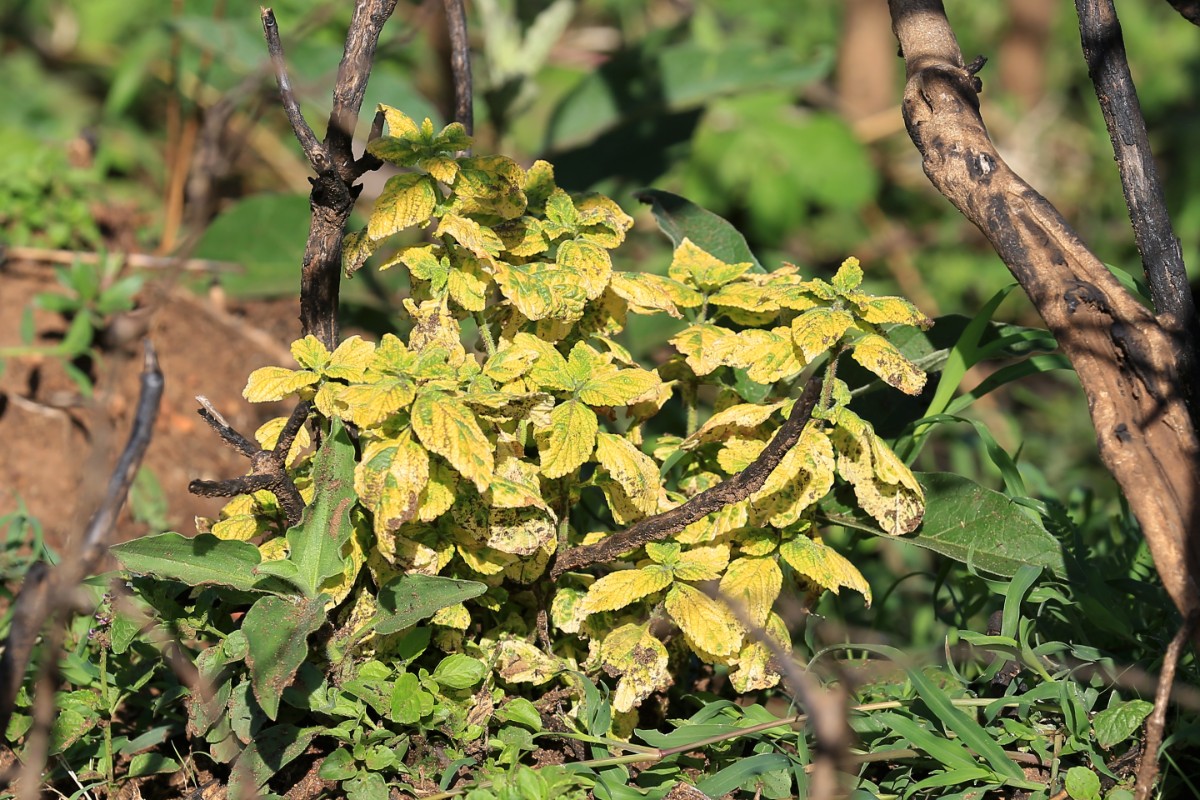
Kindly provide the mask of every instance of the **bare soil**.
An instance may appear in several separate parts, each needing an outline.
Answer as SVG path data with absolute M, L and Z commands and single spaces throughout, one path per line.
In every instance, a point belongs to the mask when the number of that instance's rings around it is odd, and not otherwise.
M 164 397 L 144 466 L 153 472 L 167 496 L 170 526 L 183 534 L 193 533 L 195 516 L 215 516 L 224 500 L 189 495 L 187 485 L 194 478 L 221 479 L 246 474 L 247 460 L 222 444 L 196 413 L 195 395 L 204 394 L 235 428 L 249 436 L 265 421 L 290 412 L 286 404 L 251 405 L 240 396 L 249 373 L 260 366 L 292 364 L 286 344 L 299 335 L 296 299 L 225 305 L 218 293 L 203 297 L 181 288 L 152 282 L 140 293 L 139 309 L 122 322 L 134 332 L 123 346 L 106 348 L 89 367 L 94 380 L 94 397 L 86 398 L 69 378 L 60 358 L 40 354 L 4 358 L 0 378 L 0 515 L 10 512 L 21 502 L 42 522 L 49 544 L 60 552 L 74 541 L 94 511 L 128 435 L 138 397 L 142 362 L 140 337 L 144 331 L 156 349 L 165 381 Z M 45 265 L 11 262 L 0 265 L 0 347 L 21 346 L 21 316 L 38 292 L 56 289 L 53 269 Z M 36 345 L 53 345 L 67 325 L 59 315 L 35 310 Z M 117 542 L 143 534 L 146 527 L 133 522 L 126 508 L 114 537 Z

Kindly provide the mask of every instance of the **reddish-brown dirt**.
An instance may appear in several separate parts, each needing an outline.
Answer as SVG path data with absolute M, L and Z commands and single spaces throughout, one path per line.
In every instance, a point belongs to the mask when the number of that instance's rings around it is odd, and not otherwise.
M 290 365 L 287 343 L 298 335 L 297 302 L 293 299 L 220 307 L 219 298 L 198 296 L 181 289 L 149 284 L 141 293 L 141 322 L 157 351 L 166 384 L 163 401 L 144 465 L 154 473 L 166 494 L 171 527 L 185 534 L 194 532 L 194 516 L 214 516 L 224 501 L 190 495 L 186 485 L 194 478 L 221 479 L 246 473 L 247 460 L 223 445 L 196 413 L 195 395 L 204 394 L 235 428 L 250 436 L 264 421 L 291 411 L 285 404 L 250 405 L 240 395 L 250 371 L 269 364 Z M 136 337 L 125 350 L 106 350 L 94 365 L 95 398 L 83 398 L 58 359 L 40 354 L 4 358 L 0 390 L 0 515 L 15 509 L 19 499 L 42 524 L 52 548 L 70 547 L 96 507 L 127 437 L 138 398 L 142 351 Z M 9 262 L 0 267 L 0 347 L 20 346 L 20 320 L 36 293 L 56 288 L 53 270 L 47 266 Z M 52 344 L 66 327 L 59 315 L 36 311 L 34 319 L 38 345 Z M 114 538 L 121 540 L 144 533 L 144 527 L 133 523 L 126 510 Z

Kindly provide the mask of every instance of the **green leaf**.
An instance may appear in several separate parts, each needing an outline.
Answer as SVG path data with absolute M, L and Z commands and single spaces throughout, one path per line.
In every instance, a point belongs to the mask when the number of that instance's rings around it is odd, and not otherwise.
M 518 697 L 513 697 L 496 711 L 496 718 L 503 722 L 512 722 L 526 727 L 535 732 L 542 731 L 542 717 L 532 702 L 524 698 Z
M 696 789 L 709 797 L 722 797 L 733 791 L 753 777 L 766 773 L 789 769 L 791 765 L 790 759 L 782 753 L 762 753 L 745 758 L 736 759 L 733 764 L 724 768 L 697 784 Z
M 232 296 L 239 297 L 294 293 L 303 256 L 311 214 L 307 195 L 287 195 L 263 193 L 251 196 L 234 204 L 219 214 L 204 231 L 194 253 L 195 257 L 235 262 L 242 266 L 241 272 L 222 274 L 221 287 Z
M 281 724 L 260 731 L 234 763 L 228 788 L 228 796 L 232 798 L 258 797 L 257 791 L 285 766 L 304 752 L 314 737 L 326 731 L 323 727 L 301 728 L 288 724 Z
M 422 619 L 433 616 L 437 611 L 483 594 L 487 588 L 485 583 L 412 573 L 401 576 L 387 583 L 379 590 L 378 597 L 379 610 L 375 617 L 374 630 L 380 634 L 390 634 L 411 626 Z
M 333 418 L 329 433 L 315 456 L 313 477 L 316 493 L 313 501 L 305 509 L 301 523 L 289 529 L 286 536 L 289 544 L 289 560 L 296 564 L 298 571 L 298 583 L 310 599 L 317 596 L 328 579 L 342 575 L 345 568 L 344 549 L 352 533 L 349 513 L 357 498 L 354 489 L 355 449 L 340 419 Z
M 324 599 L 292 600 L 269 596 L 259 599 L 246 613 L 241 625 L 247 636 L 249 648 L 246 658 L 256 699 L 270 719 L 276 720 L 282 691 L 289 685 L 308 654 L 308 637 L 325 622 Z
M 917 748 L 936 760 L 945 768 L 972 769 L 977 768 L 976 759 L 965 746 L 956 740 L 949 739 L 925 728 L 912 718 L 893 713 L 879 713 L 875 718 Z
M 1118 704 L 1098 713 L 1091 721 L 1097 743 L 1106 750 L 1129 739 L 1141 725 L 1143 721 L 1153 710 L 1153 704 L 1143 700 L 1130 700 Z
M 1041 523 L 1030 518 L 1021 507 L 1003 494 L 986 488 L 966 478 L 948 473 L 914 473 L 926 493 L 926 511 L 923 524 L 914 534 L 895 539 L 925 548 L 992 574 L 1012 578 L 1023 564 L 1047 568 L 1060 577 L 1067 576 L 1062 546 Z M 884 536 L 862 513 L 842 506 L 829 506 L 832 522 Z
M 727 263 L 749 262 L 754 265 L 753 272 L 766 272 L 749 247 L 743 235 L 728 221 L 680 196 L 662 190 L 646 189 L 636 193 L 635 197 L 644 204 L 650 205 L 655 218 L 663 232 L 670 238 L 674 246 L 678 247 L 685 238 L 689 239 L 701 249 Z
M 346 748 L 339 748 L 327 756 L 322 762 L 318 772 L 319 777 L 326 780 L 343 780 L 353 777 L 357 772 L 357 765 L 351 753 Z
M 433 671 L 432 676 L 439 684 L 456 689 L 464 689 L 478 684 L 487 672 L 487 668 L 485 664 L 477 659 L 460 653 L 450 655 L 443 659 Z
M 295 593 L 291 587 L 275 579 L 264 576 L 257 570 L 261 560 L 258 548 L 248 542 L 220 539 L 210 534 L 200 534 L 191 538 L 172 532 L 168 532 L 134 540 L 112 547 L 111 552 L 128 571 L 164 579 L 178 580 L 190 586 L 218 585 L 246 591 L 257 591 L 288 595 Z
M 1098 800 L 1101 796 L 1101 784 L 1098 776 L 1091 770 L 1085 767 L 1072 767 L 1066 773 L 1064 787 L 1072 800 Z
M 130 764 L 125 774 L 129 778 L 140 777 L 148 775 L 164 773 L 173 773 L 180 769 L 180 764 L 173 759 L 158 753 L 141 753 L 132 757 Z

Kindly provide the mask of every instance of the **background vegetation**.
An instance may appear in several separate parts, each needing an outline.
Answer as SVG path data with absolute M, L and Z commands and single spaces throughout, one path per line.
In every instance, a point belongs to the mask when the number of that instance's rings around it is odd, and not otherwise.
M 647 186 L 679 193 L 733 221 L 763 264 L 796 263 L 804 274 L 829 278 L 848 254 L 862 259 L 868 291 L 906 296 L 937 319 L 926 354 L 964 342 L 964 327 L 1012 280 L 990 248 L 927 183 L 900 119 L 901 66 L 889 33 L 851 37 L 843 1 L 809 0 L 802 17 L 786 3 L 480 0 L 471 6 L 479 150 L 554 162 L 558 184 L 571 191 L 603 190 L 636 218 L 621 268 L 666 274 L 672 249 L 634 193 Z M 1015 340 L 966 360 L 962 389 L 1001 387 L 935 410 L 963 415 L 934 427 L 913 468 L 956 473 L 1016 500 L 1063 548 L 1062 568 L 1008 572 L 841 527 L 830 527 L 826 539 L 858 566 L 875 592 L 869 609 L 855 596 L 823 594 L 797 624 L 796 653 L 814 671 L 852 684 L 851 703 L 878 711 L 851 717 L 865 753 L 909 749 L 860 764 L 861 791 L 898 796 L 966 796 L 999 782 L 971 727 L 948 709 L 986 709 L 969 720 L 999 747 L 1040 756 L 1022 776 L 1048 787 L 1025 796 L 1119 797 L 1126 788 L 1159 659 L 1178 624 L 1132 519 L 1099 462 L 1077 381 L 1034 332 L 1041 323 L 1017 291 L 988 314 Z M 242 266 L 198 278 L 180 271 L 167 279 L 211 295 L 214 283 L 252 323 L 271 330 L 274 298 L 294 298 L 308 221 L 308 167 L 280 109 L 255 7 L 226 0 L 18 2 L 0 9 L 0 85 L 19 88 L 0 103 L 0 237 L 13 263 L 27 249 L 178 255 Z M 994 58 L 983 73 L 985 117 L 1004 156 L 1057 206 L 1105 261 L 1132 275 L 1138 265 L 1108 139 L 1080 56 L 1074 16 L 1066 5 L 1023 27 L 1012 24 L 1018 4 L 958 2 L 946 3 L 965 52 Z M 116 776 L 161 773 L 188 782 L 214 767 L 182 753 L 181 687 L 151 646 L 129 632 L 94 635 L 95 620 L 80 616 L 69 633 L 55 778 L 68 793 L 118 791 Z M 1131 62 L 1187 264 L 1200 264 L 1196 87 L 1200 39 L 1165 3 L 1137 2 L 1120 7 Z M 7 361 L 33 357 L 62 359 L 80 391 L 105 390 L 93 362 L 106 356 L 103 333 L 151 273 L 74 265 L 39 309 L 65 315 L 56 339 L 29 322 L 20 341 L 0 341 Z M 383 37 L 364 109 L 384 102 L 441 127 L 453 106 L 440 4 L 401 2 Z M 648 795 L 688 774 L 708 793 L 789 797 L 803 782 L 804 738 L 784 727 L 719 744 L 705 758 L 671 755 L 637 776 Z M 323 119 L 350 12 L 343 3 L 276 3 L 294 82 L 309 120 Z M 767 692 L 743 707 L 716 704 L 714 695 L 697 695 L 691 720 L 676 710 L 643 745 L 665 748 L 717 734 L 712 719 L 737 727 L 792 713 L 786 691 Z M 410 287 L 398 271 L 364 270 L 343 286 L 343 327 L 374 339 L 391 330 Z M 3 568 L 11 590 L 29 564 L 68 543 L 65 529 L 48 532 L 10 495 Z M 1195 706 L 1174 706 L 1165 756 L 1164 796 L 1198 796 Z M 371 744 L 327 777 L 353 796 L 379 797 L 373 774 L 404 775 Z M 133 510 L 145 527 L 162 531 L 185 486 L 146 476 Z M 658 317 L 633 321 L 621 340 L 642 363 L 653 363 L 682 324 Z M 480 776 L 517 782 L 525 746 L 518 717 Z M 903 437 L 905 407 L 863 399 L 881 436 Z M 885 669 L 867 653 L 886 644 L 933 668 Z M 716 777 L 749 756 L 786 753 L 786 765 Z M 179 618 L 221 628 L 193 598 Z M 366 213 L 387 176 L 368 176 L 362 199 Z M 462 764 L 452 758 L 431 781 L 449 788 Z M 589 777 L 617 797 L 619 780 L 596 767 Z M 1198 677 L 1190 655 L 1180 667 L 1187 683 Z M 932 409 L 934 381 L 914 409 Z

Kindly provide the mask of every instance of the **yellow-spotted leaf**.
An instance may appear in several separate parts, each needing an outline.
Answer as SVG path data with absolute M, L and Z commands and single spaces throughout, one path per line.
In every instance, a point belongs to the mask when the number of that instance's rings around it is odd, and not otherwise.
M 403 305 L 413 321 L 413 328 L 409 336 L 409 347 L 416 352 L 431 346 L 440 346 L 451 352 L 461 351 L 461 328 L 458 322 L 448 308 L 444 299 L 431 299 L 418 304 L 411 298 L 404 298 Z
M 497 674 L 504 680 L 510 683 L 529 683 L 533 685 L 540 685 L 548 682 L 569 666 L 556 658 L 545 653 L 530 643 L 517 639 L 508 639 L 497 644 L 494 658 Z
M 550 559 L 557 550 L 557 536 L 551 536 L 536 550 L 530 555 L 514 559 L 510 564 L 505 567 L 504 574 L 506 579 L 522 584 L 529 585 L 542 578 L 549 564 Z
M 603 493 L 609 510 L 616 524 L 623 526 L 630 524 L 648 515 L 629 496 L 625 489 L 613 479 L 602 473 L 593 480 Z
M 598 369 L 578 390 L 579 399 L 592 406 L 622 406 L 632 402 L 656 388 L 662 382 L 657 374 L 640 368 L 616 369 L 608 364 L 608 370 Z
M 488 518 L 487 546 L 501 552 L 522 556 L 529 556 L 556 536 L 555 520 L 550 513 L 540 508 L 528 507 L 526 508 L 491 508 Z
M 855 292 L 847 295 L 847 299 L 854 305 L 858 315 L 863 321 L 873 324 L 892 324 L 905 325 L 928 329 L 932 324 L 931 320 L 911 303 L 903 298 L 892 296 L 877 297 Z
M 436 575 L 450 562 L 455 552 L 455 545 L 452 539 L 440 530 L 422 526 L 406 525 L 396 531 L 377 536 L 378 551 L 392 564 L 405 572 L 413 572 L 429 575 Z
M 834 289 L 840 294 L 845 295 L 859 286 L 863 278 L 863 272 L 859 260 L 855 257 L 849 257 L 844 260 L 831 282 Z
M 682 445 L 683 449 L 690 450 L 704 443 L 728 440 L 734 434 L 760 431 L 768 420 L 783 406 L 783 402 L 762 405 L 752 404 L 740 404 L 731 406 L 714 414 L 694 433 L 685 439 Z
M 560 586 L 557 590 L 551 603 L 550 620 L 554 627 L 566 633 L 580 633 L 587 614 L 582 611 L 582 601 L 586 594 L 586 589 L 569 586 Z
M 364 265 L 380 244 L 369 237 L 366 228 L 347 234 L 343 239 L 342 248 L 342 268 L 346 277 L 350 277 Z
M 533 365 L 538 356 L 538 352 L 533 350 L 514 345 L 509 345 L 498 350 L 495 355 L 491 356 L 484 365 L 483 375 L 500 384 L 510 383 L 525 374 Z
M 885 532 L 895 535 L 909 533 L 920 525 L 924 512 L 924 500 L 923 493 L 909 470 L 882 442 L 878 442 L 870 425 L 847 409 L 840 408 L 837 415 L 836 426 L 829 436 L 837 455 L 837 472 L 853 486 L 859 505 L 878 522 Z M 884 455 L 877 458 L 876 450 Z
M 479 492 L 485 492 L 494 475 L 493 446 L 481 429 L 475 416 L 460 400 L 444 392 L 426 391 L 418 395 L 411 408 L 412 428 L 426 449 L 441 456 L 463 476 L 474 482 Z
M 768 477 L 763 486 L 753 494 L 751 500 L 757 512 L 769 517 L 770 525 L 784 527 L 799 520 L 802 513 L 827 494 L 833 486 L 835 465 L 833 447 L 829 437 L 817 424 L 810 422 L 804 429 L 798 442 L 785 456 Z
M 767 616 L 779 595 L 782 585 L 782 573 L 773 556 L 761 557 L 743 557 L 730 562 L 719 582 L 719 590 L 723 598 L 731 602 L 741 603 L 750 622 L 756 626 L 762 626 L 766 622 Z
M 661 482 L 658 467 L 651 458 L 639 450 L 626 438 L 601 431 L 597 436 L 596 460 L 623 489 L 628 497 L 645 516 L 658 511 Z
M 748 262 L 733 264 L 726 263 L 698 247 L 689 239 L 685 237 L 676 249 L 668 273 L 671 278 L 677 281 L 694 286 L 704 292 L 711 292 L 740 278 L 752 268 L 752 264 Z
M 447 289 L 452 300 L 467 311 L 478 312 L 485 308 L 490 277 L 477 258 L 467 257 L 460 260 L 454 269 L 450 270 L 447 280 Z
M 283 537 L 279 537 L 269 540 L 259 545 L 260 556 L 263 562 L 282 560 L 288 556 L 289 550 L 289 545 L 287 540 Z
M 780 678 L 771 651 L 764 642 L 752 641 L 745 644 L 734 661 L 735 668 L 730 674 L 730 682 L 738 693 L 746 693 L 771 688 L 778 684 Z M 785 623 L 777 614 L 772 613 L 768 616 L 765 628 L 767 635 L 776 641 L 785 652 L 791 650 L 790 635 Z
M 854 565 L 843 556 L 824 544 L 801 534 L 780 546 L 780 555 L 796 572 L 810 582 L 838 594 L 841 587 L 849 588 L 862 594 L 869 606 L 872 598 L 870 586 Z
M 429 219 L 437 202 L 435 187 L 428 176 L 416 173 L 407 173 L 394 176 L 387 181 L 376 203 L 370 218 L 367 230 L 370 239 L 378 241 Z
M 753 462 L 759 456 L 766 445 L 766 441 L 762 439 L 748 439 L 735 437 L 722 442 L 721 447 L 716 456 L 718 464 L 726 473 L 731 475 L 741 472 Z
M 665 606 L 668 613 L 690 642 L 705 652 L 719 657 L 728 656 L 740 650 L 744 636 L 744 631 L 728 607 L 688 584 L 676 583 L 667 594 Z
M 374 343 L 355 335 L 343 340 L 330 356 L 328 362 L 321 371 L 325 377 L 353 382 L 363 381 L 366 370 L 371 364 L 376 347 Z
M 492 230 L 501 240 L 507 253 L 522 258 L 526 258 L 542 254 L 548 249 L 549 244 L 543 231 L 541 221 L 531 216 L 523 216 L 515 219 L 505 220 L 492 226 Z
M 614 677 L 620 676 L 612 701 L 614 710 L 621 713 L 630 711 L 638 706 L 653 693 L 667 690 L 674 682 L 668 669 L 668 656 L 665 646 L 649 632 L 648 626 L 628 624 L 616 629 L 606 636 L 600 648 L 600 662 L 605 672 Z
M 430 619 L 431 623 L 437 625 L 465 631 L 470 627 L 471 620 L 469 611 L 461 602 L 438 610 Z
M 689 525 L 674 538 L 681 544 L 692 544 L 712 541 L 728 532 L 745 526 L 749 520 L 749 499 L 726 506 Z
M 419 498 L 418 518 L 424 522 L 432 522 L 450 509 L 455 501 L 459 478 L 457 473 L 439 459 L 431 459 L 429 480 Z
M 587 302 L 587 297 L 577 275 L 556 265 L 537 263 L 517 265 L 498 262 L 495 266 L 495 278 L 503 295 L 528 319 L 534 321 L 550 318 L 572 321 L 580 318 Z
M 787 327 L 780 327 L 772 330 L 750 329 L 720 338 L 713 346 L 714 356 L 728 366 L 745 368 L 750 379 L 758 383 L 769 384 L 797 375 L 806 364 Z
M 369 383 L 340 386 L 328 383 L 326 387 L 333 389 L 336 400 L 337 414 L 332 414 L 321 408 L 323 413 L 331 416 L 336 415 L 362 428 L 376 427 L 411 403 L 415 396 L 415 387 L 410 379 L 403 377 L 385 377 Z
M 450 236 L 461 246 L 479 258 L 486 259 L 497 256 L 503 249 L 503 242 L 492 230 L 471 219 L 453 213 L 449 213 L 442 217 L 436 233 L 437 236 Z
M 453 186 L 455 197 L 453 207 L 458 214 L 481 214 L 495 216 L 505 219 L 520 217 L 526 210 L 527 202 L 522 186 L 524 179 L 523 171 L 517 163 L 505 156 L 491 155 L 466 158 L 458 160 L 458 174 Z
M 730 554 L 728 545 L 721 545 L 694 547 L 680 554 L 672 567 L 675 576 L 678 580 L 691 581 L 704 581 L 717 579 L 729 563 Z
M 730 331 L 709 323 L 701 323 L 689 327 L 669 341 L 686 357 L 686 362 L 697 376 L 704 376 L 723 365 L 716 347 L 718 340 L 730 336 Z
M 878 334 L 869 334 L 857 341 L 852 350 L 854 360 L 892 386 L 910 395 L 920 395 L 926 381 L 926 375 L 899 351 L 896 347 Z
M 496 466 L 495 473 L 487 498 L 492 507 L 510 509 L 532 507 L 552 513 L 542 496 L 539 478 L 539 470 L 537 466 L 513 457 L 500 459 Z
M 768 315 L 767 320 L 780 310 L 780 306 L 772 299 L 772 292 L 766 287 L 750 282 L 739 281 L 722 286 L 719 290 L 709 296 L 708 301 L 711 305 L 727 308 L 733 308 L 755 313 Z
M 369 440 L 364 446 L 361 459 L 355 470 L 355 492 L 365 507 L 373 513 L 376 533 L 396 530 L 417 516 L 420 496 L 428 483 L 430 474 L 429 456 L 406 429 L 394 438 Z
M 254 370 L 250 375 L 242 397 L 251 402 L 262 402 L 277 401 L 297 393 L 319 381 L 321 376 L 310 370 L 290 370 L 285 368 L 269 366 Z
M 854 322 L 853 316 L 849 312 L 831 308 L 814 308 L 799 315 L 792 321 L 792 337 L 807 363 L 810 363 L 837 343 Z
M 598 427 L 598 419 L 595 413 L 582 402 L 572 399 L 558 405 L 550 412 L 550 424 L 544 429 L 537 431 L 536 439 L 540 453 L 540 461 L 543 475 L 549 478 L 558 478 L 569 474 L 590 458 L 595 450 Z
M 611 288 L 618 295 L 627 301 L 629 310 L 636 314 L 649 314 L 664 312 L 675 318 L 682 318 L 679 308 L 692 308 L 701 305 L 703 297 L 699 292 L 673 279 L 651 273 L 638 273 L 612 272 Z
M 633 219 L 622 210 L 619 205 L 607 196 L 597 193 L 593 193 L 577 199 L 576 206 L 579 216 L 582 237 L 607 249 L 614 249 L 624 242 L 626 232 L 634 225 Z
M 587 241 L 569 241 L 560 243 L 555 262 L 564 269 L 579 276 L 579 285 L 583 288 L 588 301 L 598 298 L 608 286 L 612 270 L 611 258 L 607 251 L 598 245 Z
M 589 615 L 600 612 L 617 610 L 664 589 L 672 583 L 673 577 L 671 568 L 660 565 L 652 565 L 638 569 L 615 571 L 600 578 L 589 588 L 581 606 L 581 612 Z

